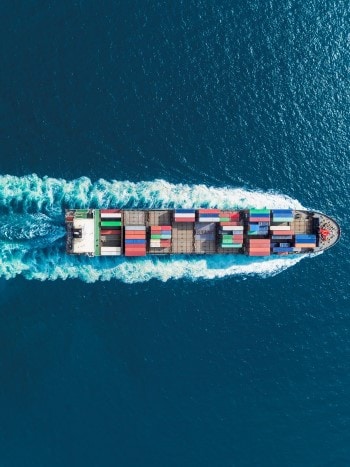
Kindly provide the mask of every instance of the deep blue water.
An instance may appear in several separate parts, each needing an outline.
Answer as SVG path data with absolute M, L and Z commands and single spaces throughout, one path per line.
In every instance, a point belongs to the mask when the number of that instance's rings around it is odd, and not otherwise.
M 349 236 L 350 59 L 349 4 L 343 0 L 277 1 L 180 1 L 176 2 L 2 1 L 0 37 L 1 68 L 0 211 L 0 467 L 35 466 L 348 466 L 350 462 L 350 259 Z M 259 261 L 254 275 L 246 263 L 228 264 L 219 260 L 203 264 L 195 261 L 117 264 L 68 260 L 63 253 L 62 209 L 69 205 L 126 203 L 130 206 L 169 205 L 175 195 L 177 203 L 222 205 L 231 201 L 238 204 L 262 203 L 261 192 L 268 192 L 268 202 L 297 203 L 335 216 L 342 226 L 342 242 L 322 255 L 279 267 Z

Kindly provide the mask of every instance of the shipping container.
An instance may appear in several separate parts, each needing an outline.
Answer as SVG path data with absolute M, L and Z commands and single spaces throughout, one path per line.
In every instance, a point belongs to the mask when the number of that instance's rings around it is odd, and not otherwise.
M 125 245 L 129 245 L 127 246 L 134 245 L 142 245 L 146 243 L 146 240 L 144 239 L 125 239 Z
M 249 251 L 248 254 L 250 256 L 255 256 L 255 257 L 259 256 L 263 257 L 266 256 L 270 256 L 270 252 L 261 252 Z
M 220 222 L 220 225 L 223 226 L 239 226 L 240 224 L 240 222 L 238 221 L 232 221 L 228 222 Z
M 125 256 L 128 257 L 141 257 L 146 256 L 146 252 L 145 251 L 143 252 L 139 252 L 132 251 L 128 252 L 125 252 Z
M 145 237 L 146 235 L 146 231 L 126 231 L 125 234 L 126 238 L 127 236 L 136 235 L 142 237 L 142 236 Z
M 146 250 L 146 246 L 145 245 L 135 244 L 127 244 L 129 245 L 125 245 L 125 251 L 129 251 L 133 250 L 140 251 Z
M 125 228 L 126 232 L 128 230 L 138 230 L 143 231 L 147 228 L 146 227 L 142 225 L 143 226 L 137 225 L 126 225 Z
M 292 230 L 287 230 L 289 231 L 283 230 L 273 230 L 273 235 L 294 235 L 294 231 Z
M 249 239 L 249 244 L 253 245 L 258 244 L 268 244 L 270 241 L 270 239 Z
M 300 248 L 309 248 L 311 249 L 316 248 L 316 243 L 295 243 L 295 247 Z
M 113 229 L 101 229 L 100 234 L 103 235 L 119 235 L 117 234 L 121 235 L 121 230 Z
M 195 218 L 191 219 L 192 218 L 177 218 L 176 217 L 175 222 L 179 223 L 188 222 L 194 222 L 195 220 Z
M 119 221 L 101 221 L 101 227 L 113 227 L 120 226 L 123 224 Z
M 251 217 L 249 218 L 249 222 L 255 223 L 253 222 L 266 222 L 266 218 L 262 217 Z
M 101 213 L 101 219 L 111 218 L 115 219 L 119 219 L 120 221 L 121 217 L 121 213 Z
M 221 210 L 213 208 L 208 208 L 206 209 L 198 209 L 198 213 L 201 214 L 219 214 Z
M 291 230 L 291 226 L 287 225 L 272 225 L 269 227 L 271 231 L 289 231 Z
M 217 217 L 199 217 L 198 220 L 200 222 L 220 222 L 220 218 L 219 217 L 215 218 Z
M 310 239 L 314 240 L 316 239 L 316 235 L 314 234 L 296 234 L 295 237 L 297 239 Z
M 180 214 L 175 214 L 175 220 L 177 220 L 179 218 L 184 218 L 195 219 L 195 215 L 191 213 L 182 213 Z

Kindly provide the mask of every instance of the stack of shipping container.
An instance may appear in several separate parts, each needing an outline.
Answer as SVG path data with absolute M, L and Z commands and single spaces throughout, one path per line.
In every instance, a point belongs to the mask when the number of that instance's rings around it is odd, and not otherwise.
M 270 209 L 250 209 L 249 214 L 249 226 L 248 235 L 264 236 L 268 234 L 268 230 L 270 222 Z
M 286 209 L 284 210 L 280 209 L 272 210 L 272 215 L 273 225 L 270 226 L 271 236 L 272 241 L 275 242 L 282 241 L 287 242 L 292 240 L 294 233 L 290 224 L 294 219 L 293 211 Z M 276 250 L 274 249 L 273 251 L 282 253 L 288 251 Z M 282 246 L 277 244 L 276 244 L 276 248 L 286 248 Z
M 295 237 L 295 247 L 298 248 L 312 248 L 312 249 L 316 247 L 316 235 L 314 234 L 296 234 Z
M 101 254 L 103 256 L 112 256 L 121 255 L 121 244 L 122 222 L 122 215 L 120 210 L 114 209 L 101 209 L 100 212 L 100 219 L 101 217 L 100 226 Z
M 273 246 L 273 250 L 272 248 L 273 253 L 277 253 L 280 255 L 286 254 L 290 253 L 294 251 L 294 247 L 292 247 L 290 243 L 287 242 L 287 243 L 282 242 L 278 244 L 272 244 Z
M 220 222 L 220 210 L 218 209 L 211 209 L 207 208 L 209 209 L 199 209 L 198 212 L 198 222 Z
M 146 256 L 146 226 L 137 226 L 131 225 L 133 226 L 125 226 L 125 256 Z
M 150 229 L 151 234 L 150 237 L 150 247 L 153 248 L 171 248 L 172 228 L 171 226 L 151 226 Z
M 243 232 L 244 228 L 240 220 L 240 213 L 236 211 L 219 211 L 220 222 L 220 226 L 221 242 L 220 246 L 223 248 L 241 248 L 243 244 Z
M 174 218 L 175 222 L 195 222 L 195 209 L 175 209 L 174 214 Z
M 224 248 L 241 248 L 243 243 L 243 232 L 241 231 L 237 231 L 239 232 L 234 231 L 233 233 L 228 233 L 226 232 L 222 234 L 221 247 Z
M 273 209 L 272 212 L 272 219 L 274 223 L 292 222 L 294 219 L 293 211 L 289 209 Z
M 219 215 L 220 219 L 220 226 L 223 227 L 227 227 L 240 225 L 240 213 L 236 211 L 220 211 Z M 222 230 L 230 230 L 228 229 L 222 228 L 224 229 Z
M 270 254 L 270 239 L 254 239 L 250 238 L 249 240 L 248 247 L 247 251 L 249 256 L 269 256 Z

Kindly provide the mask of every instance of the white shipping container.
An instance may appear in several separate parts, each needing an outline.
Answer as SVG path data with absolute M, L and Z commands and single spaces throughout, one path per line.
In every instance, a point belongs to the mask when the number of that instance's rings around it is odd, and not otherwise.
M 195 216 L 195 213 L 175 213 L 175 219 L 178 218 L 193 218 L 194 220 Z
M 281 225 L 277 226 L 270 226 L 270 230 L 276 230 L 280 231 L 284 230 L 286 231 L 291 230 L 291 226 Z
M 109 252 L 107 251 L 114 252 L 120 252 L 121 250 L 121 248 L 119 247 L 114 247 L 110 246 L 108 247 L 101 247 L 101 252 Z
M 108 251 L 104 252 L 101 251 L 101 256 L 118 256 L 122 254 L 119 252 Z
M 220 218 L 218 217 L 199 217 L 199 222 L 220 222 Z
M 243 229 L 243 226 L 242 229 L 239 229 L 235 226 L 221 226 L 222 230 L 227 231 L 234 231 L 238 233 L 242 233 Z
M 127 225 L 129 226 L 125 226 L 125 230 L 138 230 L 142 231 L 146 230 L 146 227 L 145 226 L 133 225 Z
M 101 219 L 108 218 L 121 218 L 121 213 L 101 213 Z

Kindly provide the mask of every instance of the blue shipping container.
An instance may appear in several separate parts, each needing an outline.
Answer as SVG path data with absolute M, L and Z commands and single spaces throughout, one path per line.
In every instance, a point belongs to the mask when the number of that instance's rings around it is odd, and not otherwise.
M 146 243 L 146 240 L 144 239 L 125 239 L 125 244 L 142 244 Z

